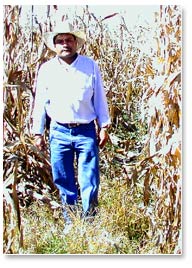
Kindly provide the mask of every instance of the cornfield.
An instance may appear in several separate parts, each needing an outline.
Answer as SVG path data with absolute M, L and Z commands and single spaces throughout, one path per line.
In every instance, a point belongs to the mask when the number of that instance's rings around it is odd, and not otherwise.
M 102 150 L 100 165 L 102 176 L 104 183 L 113 185 L 116 199 L 127 200 L 119 210 L 127 222 L 127 236 L 131 239 L 139 234 L 142 238 L 142 249 L 149 243 L 154 246 L 144 254 L 182 254 L 182 227 L 182 160 L 181 156 L 182 114 L 181 71 L 182 63 L 181 38 L 182 34 L 181 11 L 179 6 L 159 6 L 159 11 L 154 14 L 154 24 L 156 28 L 152 37 L 154 44 L 148 43 L 151 31 L 150 24 L 147 28 L 141 25 L 136 26 L 134 32 L 130 30 L 123 16 L 117 13 L 112 14 L 100 20 L 90 11 L 88 6 L 84 6 L 82 15 L 74 14 L 73 19 L 74 26 L 83 29 L 87 36 L 87 41 L 80 53 L 88 55 L 97 61 L 100 67 L 108 100 L 112 124 L 109 144 Z M 57 6 L 45 6 L 46 19 L 41 21 L 34 15 L 34 6 L 31 6 L 32 21 L 30 17 L 24 26 L 21 21 L 22 6 L 15 6 L 5 5 L 3 21 L 4 25 L 4 62 L 3 95 L 4 100 L 3 123 L 4 132 L 3 143 L 3 249 L 5 254 L 17 254 L 25 252 L 25 227 L 23 217 L 23 211 L 27 210 L 35 201 L 45 203 L 53 210 L 59 207 L 58 194 L 51 178 L 48 145 L 43 151 L 39 151 L 34 144 L 34 139 L 30 132 L 32 122 L 31 117 L 35 94 L 35 83 L 39 68 L 42 63 L 52 57 L 53 53 L 42 43 L 42 33 L 51 29 L 56 23 L 52 14 L 56 14 L 61 7 Z M 107 26 L 113 18 L 118 16 L 120 22 L 117 29 L 111 33 Z M 130 207 L 128 200 L 135 206 L 135 215 L 134 221 L 129 211 Z M 125 187 L 126 198 L 119 195 L 119 187 Z M 62 20 L 68 19 L 68 14 L 63 12 Z M 144 252 L 141 250 L 135 250 L 135 254 Z M 48 136 L 48 129 L 45 134 L 46 140 Z M 124 248 L 121 253 L 128 253 Z

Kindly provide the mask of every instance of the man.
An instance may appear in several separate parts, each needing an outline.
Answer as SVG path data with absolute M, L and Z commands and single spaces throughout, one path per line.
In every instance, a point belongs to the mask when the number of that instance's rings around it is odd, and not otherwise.
M 100 148 L 103 148 L 108 138 L 107 131 L 110 121 L 106 97 L 105 94 L 99 69 L 95 61 L 85 56 L 80 55 L 76 52 L 85 42 L 85 35 L 79 31 L 75 31 L 70 23 L 65 22 L 57 27 L 54 32 L 45 33 L 44 39 L 46 44 L 52 51 L 56 52 L 56 56 L 42 65 L 39 71 L 36 87 L 36 96 L 33 117 L 33 132 L 35 135 L 36 144 L 40 149 L 44 143 L 43 135 L 46 115 L 46 112 L 51 119 L 50 132 L 50 141 L 51 163 L 53 178 L 55 184 L 59 190 L 62 202 L 65 207 L 77 204 L 78 194 L 77 183 L 75 178 L 74 161 L 77 161 L 78 180 L 84 216 L 94 214 L 98 202 L 99 172 L 98 141 Z M 65 209 L 64 214 L 65 220 L 68 221 L 69 219 Z M 97 135 L 95 124 L 98 125 L 99 131 Z

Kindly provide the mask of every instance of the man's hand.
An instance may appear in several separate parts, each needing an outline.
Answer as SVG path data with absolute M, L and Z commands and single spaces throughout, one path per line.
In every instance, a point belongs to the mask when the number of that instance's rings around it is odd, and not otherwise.
M 101 128 L 99 132 L 99 147 L 102 149 L 108 140 L 109 136 L 108 135 L 107 128 Z
M 43 135 L 35 135 L 35 143 L 36 147 L 40 150 L 43 150 L 45 146 L 45 141 Z

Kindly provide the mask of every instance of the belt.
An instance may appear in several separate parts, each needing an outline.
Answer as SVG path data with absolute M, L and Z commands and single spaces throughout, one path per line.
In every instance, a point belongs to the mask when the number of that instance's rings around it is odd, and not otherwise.
M 70 128 L 74 128 L 80 126 L 85 126 L 86 125 L 87 126 L 95 122 L 93 121 L 92 121 L 89 123 L 61 123 L 57 121 L 56 122 L 57 124 Z
M 57 122 L 58 124 L 69 128 L 73 128 L 77 127 L 81 125 L 88 125 L 86 123 L 82 124 L 84 123 L 61 123 Z

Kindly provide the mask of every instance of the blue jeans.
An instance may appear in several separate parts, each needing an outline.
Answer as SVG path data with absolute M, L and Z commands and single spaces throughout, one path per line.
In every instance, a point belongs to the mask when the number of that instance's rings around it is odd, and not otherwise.
M 94 121 L 88 124 L 84 124 L 71 128 L 66 125 L 68 124 L 62 124 L 55 122 L 51 122 L 50 131 L 50 139 L 51 159 L 52 173 L 54 182 L 59 191 L 63 205 L 73 205 L 77 204 L 78 194 L 78 190 L 77 179 L 80 188 L 80 192 L 82 203 L 83 212 L 88 214 L 97 204 L 98 202 L 99 174 L 99 160 L 97 139 Z M 75 178 L 75 160 L 77 164 L 77 178 Z

